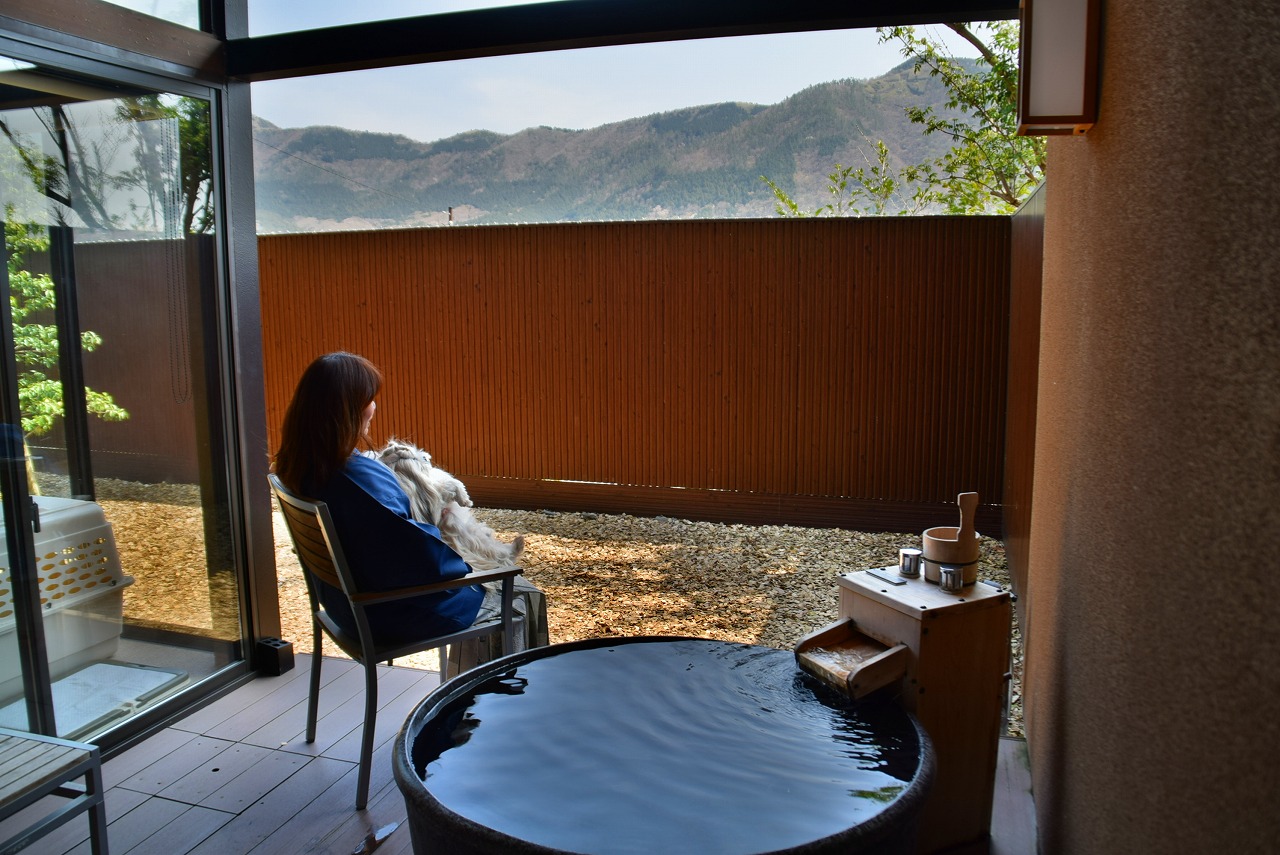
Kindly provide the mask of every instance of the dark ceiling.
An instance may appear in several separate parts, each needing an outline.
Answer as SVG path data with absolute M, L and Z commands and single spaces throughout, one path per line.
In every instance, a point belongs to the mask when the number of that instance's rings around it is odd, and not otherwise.
M 232 40 L 227 43 L 227 71 L 231 77 L 252 81 L 488 56 L 674 40 L 900 25 L 1008 19 L 1019 16 L 1019 0 L 561 0 L 550 2 L 424 16 Z

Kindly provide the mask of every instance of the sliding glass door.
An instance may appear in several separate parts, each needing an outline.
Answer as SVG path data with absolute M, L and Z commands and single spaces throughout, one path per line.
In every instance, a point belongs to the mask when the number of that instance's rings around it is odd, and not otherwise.
M 8 319 L 4 324 L 3 476 L 4 554 L 0 556 L 0 726 L 51 730 L 62 736 L 108 741 L 136 717 L 177 703 L 183 693 L 241 661 L 245 656 L 242 586 L 235 559 L 229 503 L 218 281 L 220 277 L 213 104 L 204 98 L 69 72 L 41 63 L 0 56 L 0 218 L 4 225 Z

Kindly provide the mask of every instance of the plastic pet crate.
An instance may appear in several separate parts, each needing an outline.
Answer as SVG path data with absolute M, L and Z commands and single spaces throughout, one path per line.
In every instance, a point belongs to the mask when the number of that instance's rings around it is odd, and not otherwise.
M 37 496 L 38 530 L 35 534 L 35 548 L 50 672 L 54 680 L 92 661 L 107 659 L 115 653 L 122 627 L 123 590 L 134 581 L 123 573 L 111 527 L 98 503 L 55 497 Z M 7 541 L 0 535 L 0 650 L 10 650 L 17 642 Z M 21 694 L 21 670 L 16 656 L 0 655 L 0 699 Z

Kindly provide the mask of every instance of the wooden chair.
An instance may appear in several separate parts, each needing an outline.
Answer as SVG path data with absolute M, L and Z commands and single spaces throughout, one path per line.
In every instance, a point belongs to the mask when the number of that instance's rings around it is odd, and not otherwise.
M 306 580 L 313 619 L 313 649 L 307 719 L 306 740 L 309 744 L 315 739 L 322 656 L 322 635 L 327 635 L 347 655 L 364 666 L 366 682 L 365 712 L 355 809 L 363 810 L 367 803 L 377 704 L 377 664 L 500 631 L 504 654 L 513 652 L 515 621 L 513 610 L 514 578 L 523 571 L 517 567 L 471 573 L 463 578 L 386 591 L 361 591 L 350 571 L 326 503 L 296 497 L 272 473 L 268 478 L 282 512 Z M 366 607 L 495 580 L 502 580 L 502 608 L 498 618 L 447 635 L 424 638 L 407 644 L 383 645 L 376 642 L 366 614 Z M 317 579 L 345 593 L 359 629 L 354 635 L 338 626 L 324 608 L 317 589 Z

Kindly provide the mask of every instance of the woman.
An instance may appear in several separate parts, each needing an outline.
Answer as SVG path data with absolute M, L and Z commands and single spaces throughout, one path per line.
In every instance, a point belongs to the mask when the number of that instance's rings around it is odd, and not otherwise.
M 438 528 L 412 519 L 409 499 L 388 467 L 356 451 L 359 442 L 370 443 L 368 433 L 382 381 L 381 372 L 366 358 L 339 351 L 319 357 L 303 373 L 285 415 L 274 470 L 281 482 L 296 494 L 327 503 L 352 574 L 362 590 L 387 590 L 462 577 L 471 569 L 441 540 Z M 370 606 L 366 612 L 376 640 L 383 645 L 458 631 L 499 612 L 501 595 L 476 584 L 413 599 Z M 343 593 L 321 582 L 318 595 L 332 618 L 349 632 L 356 632 L 354 616 Z

